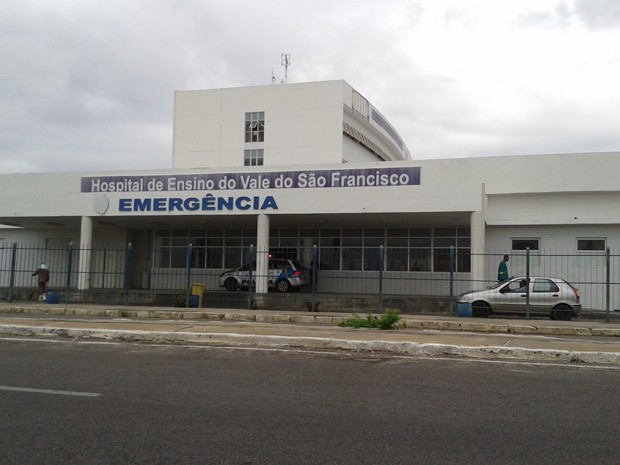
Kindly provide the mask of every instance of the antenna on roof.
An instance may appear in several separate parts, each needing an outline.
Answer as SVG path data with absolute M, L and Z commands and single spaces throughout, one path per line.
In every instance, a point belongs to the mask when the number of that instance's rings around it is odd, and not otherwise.
M 287 83 L 288 73 L 288 68 L 291 62 L 290 57 L 291 59 L 291 55 L 290 53 L 284 54 L 286 53 L 281 53 L 281 65 L 284 66 L 285 70 L 284 78 L 282 82 L 283 84 Z

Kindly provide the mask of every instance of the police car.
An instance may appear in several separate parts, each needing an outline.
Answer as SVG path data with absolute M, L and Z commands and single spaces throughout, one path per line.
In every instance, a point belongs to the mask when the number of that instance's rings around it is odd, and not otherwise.
M 279 259 L 270 257 L 268 260 L 268 285 L 269 289 L 274 289 L 280 292 L 293 292 L 298 291 L 304 286 L 309 285 L 310 281 L 309 273 L 306 267 L 301 264 L 299 260 L 285 259 Z M 229 291 L 234 291 L 238 289 L 244 290 L 248 289 L 250 270 L 249 264 L 245 264 L 237 268 L 225 271 L 220 275 L 219 282 L 219 286 L 224 288 Z M 256 263 L 252 263 L 252 285 L 255 286 L 256 280 Z

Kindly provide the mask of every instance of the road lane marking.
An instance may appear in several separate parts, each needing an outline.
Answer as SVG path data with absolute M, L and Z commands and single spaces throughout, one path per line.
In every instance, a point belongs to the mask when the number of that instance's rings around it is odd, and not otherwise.
M 41 389 L 27 388 L 8 386 L 0 386 L 0 390 L 7 391 L 19 392 L 38 393 L 42 394 L 63 395 L 71 396 L 92 397 L 97 397 L 102 395 L 100 393 L 80 392 L 74 391 L 52 390 Z

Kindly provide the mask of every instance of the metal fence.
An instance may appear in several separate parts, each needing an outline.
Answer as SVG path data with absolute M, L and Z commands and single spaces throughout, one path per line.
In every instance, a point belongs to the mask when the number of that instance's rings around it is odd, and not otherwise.
M 191 306 L 193 292 L 202 292 L 200 305 L 243 308 L 256 306 L 261 297 L 251 285 L 246 290 L 226 291 L 219 279 L 224 270 L 259 261 L 261 256 L 298 259 L 307 267 L 310 282 L 297 293 L 297 305 L 307 309 L 316 309 L 326 302 L 359 299 L 364 309 L 382 310 L 395 302 L 422 301 L 445 302 L 451 313 L 459 294 L 470 290 L 483 289 L 497 282 L 497 267 L 505 252 L 500 250 L 476 255 L 468 249 L 447 248 L 443 250 L 372 247 L 307 248 L 297 247 L 258 250 L 254 247 L 214 248 L 184 245 L 163 252 L 130 244 L 120 248 L 81 248 L 71 244 L 57 248 L 23 244 L 0 244 L 0 292 L 4 301 L 36 299 L 36 278 L 32 275 L 41 262 L 45 262 L 50 271 L 48 291 L 57 293 L 63 302 L 102 302 L 128 305 L 143 304 L 170 306 Z M 583 308 L 610 312 L 620 307 L 620 254 L 609 250 L 583 253 L 552 251 L 510 251 L 510 276 L 540 276 L 564 278 L 580 290 Z M 291 304 L 293 298 L 269 291 L 269 299 L 262 299 L 261 304 L 267 308 Z M 252 282 L 264 278 L 253 269 Z

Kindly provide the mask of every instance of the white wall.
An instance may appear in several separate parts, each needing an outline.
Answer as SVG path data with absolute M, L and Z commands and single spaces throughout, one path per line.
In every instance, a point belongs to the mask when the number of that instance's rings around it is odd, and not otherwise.
M 620 153 L 594 154 L 434 160 L 426 160 L 415 162 L 361 163 L 345 168 L 421 167 L 421 184 L 417 186 L 326 189 L 262 189 L 260 195 L 274 195 L 280 209 L 275 214 L 333 213 L 440 212 L 473 212 L 482 208 L 481 192 L 484 183 L 488 197 L 487 223 L 491 225 L 620 223 L 618 209 L 620 190 L 616 177 L 620 167 Z M 168 197 L 205 195 L 201 192 L 163 192 L 105 193 L 110 203 L 108 211 L 100 216 L 95 211 L 93 202 L 104 194 L 80 192 L 81 176 L 138 176 L 241 172 L 253 173 L 304 170 L 330 170 L 343 168 L 340 158 L 336 164 L 281 165 L 274 167 L 223 168 L 216 170 L 172 170 L 88 173 L 16 174 L 0 175 L 0 221 L 19 223 L 20 218 L 63 218 L 74 221 L 78 229 L 80 216 L 108 217 L 137 215 L 118 212 L 118 199 L 124 197 Z M 570 165 L 570 169 L 560 178 L 549 176 L 545 170 L 531 169 L 529 161 L 541 167 Z M 163 212 L 140 216 L 203 216 L 204 212 L 198 211 L 191 214 L 184 212 Z M 236 190 L 219 192 L 225 195 L 257 195 L 257 190 Z M 213 215 L 233 216 L 253 212 L 212 212 Z M 40 188 L 46 189 L 42 196 Z
M 620 220 L 620 213 L 618 209 L 620 202 L 620 191 L 616 192 L 567 192 L 547 194 L 543 193 L 531 194 L 489 195 L 487 214 L 487 225 L 515 224 L 529 225 L 534 224 L 560 224 L 564 225 L 579 224 L 614 224 Z
M 19 223 L 19 216 L 29 216 L 42 217 L 70 215 L 71 216 L 83 214 L 85 197 L 80 191 L 80 177 L 78 173 L 48 173 L 44 174 L 18 174 L 0 175 L 0 217 L 13 217 L 16 223 Z M 93 212 L 91 207 L 88 212 Z
M 358 161 L 357 152 L 351 155 L 343 154 L 343 118 L 378 145 L 391 160 L 409 159 L 408 150 L 399 148 L 381 127 L 366 119 L 355 116 L 351 108 L 353 88 L 344 81 L 328 81 L 311 83 L 175 92 L 173 151 L 173 167 L 178 168 L 237 167 L 243 166 L 245 113 L 265 111 L 265 142 L 251 148 L 264 148 L 264 164 L 269 166 L 306 164 L 341 163 L 343 158 Z
M 243 166 L 245 113 L 265 111 L 265 165 L 284 165 L 326 163 L 341 163 L 342 155 L 341 151 L 343 99 L 344 88 L 348 87 L 342 80 L 318 83 L 177 92 L 175 100 L 173 164 L 175 168 L 234 167 Z
M 197 91 L 193 92 L 175 92 L 174 115 L 173 150 L 173 166 L 181 168 L 207 166 L 220 166 L 221 153 L 220 140 L 222 128 L 221 101 L 222 96 L 220 91 Z
M 511 240 L 522 238 L 540 239 L 540 251 L 530 252 L 530 276 L 543 276 L 564 278 L 580 289 L 582 305 L 586 308 L 594 308 L 602 310 L 606 308 L 606 290 L 603 284 L 606 280 L 606 258 L 604 252 L 578 252 L 577 247 L 577 238 L 605 238 L 611 253 L 611 311 L 620 307 L 620 261 L 620 225 L 573 225 L 569 226 L 555 225 L 505 226 L 493 226 L 488 228 L 486 233 L 487 273 L 489 279 L 494 280 L 502 254 L 510 254 L 509 269 L 510 276 L 526 275 L 526 256 L 524 251 L 511 251 Z
M 348 163 L 352 163 L 375 162 L 379 161 L 378 157 L 361 145 L 348 137 L 343 137 L 343 153 L 345 158 L 344 161 Z
M 617 172 L 620 168 L 620 152 L 607 152 L 605 153 L 587 153 L 509 156 L 438 160 L 439 164 L 459 164 L 462 171 L 462 180 L 468 182 L 485 182 L 486 192 L 490 195 L 510 193 L 527 193 L 608 192 L 617 192 L 619 188 Z
M 35 230 L 16 228 L 18 229 L 0 229 L 0 243 L 5 247 L 9 246 L 14 243 L 26 246 L 41 247 L 45 247 L 48 239 L 51 239 L 56 241 L 61 239 L 67 243 L 73 242 L 77 243 L 79 236 L 79 230 L 61 230 L 57 229 L 43 230 Z

